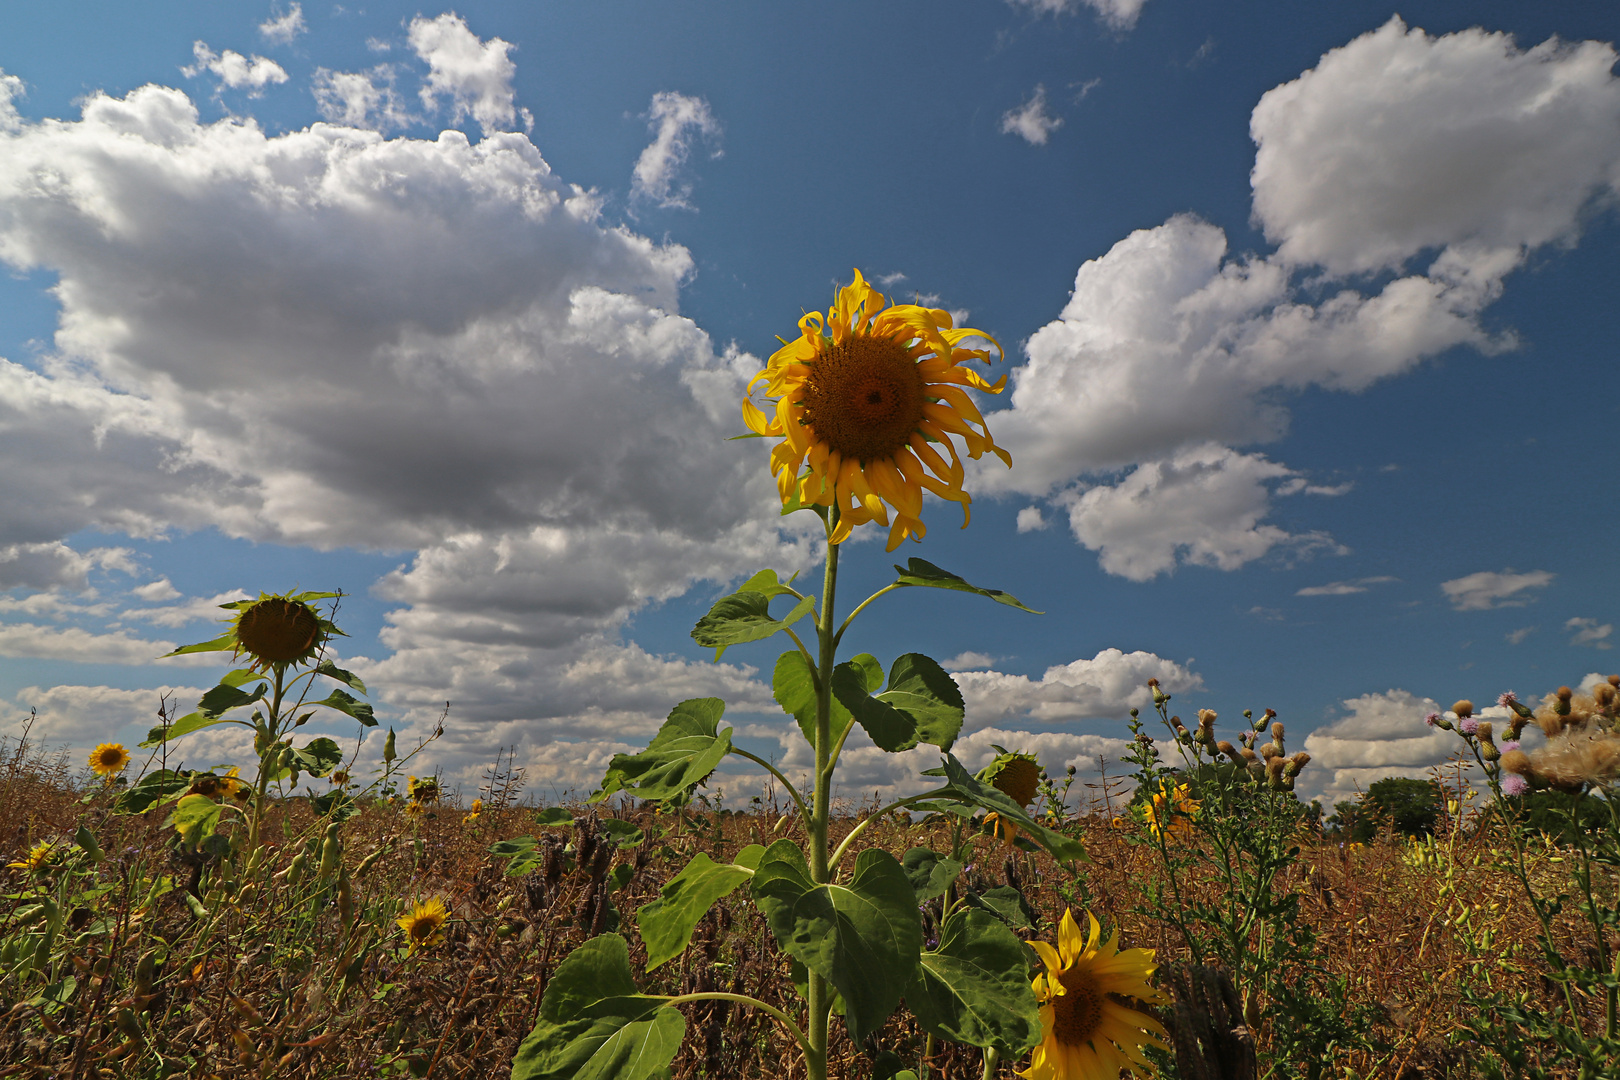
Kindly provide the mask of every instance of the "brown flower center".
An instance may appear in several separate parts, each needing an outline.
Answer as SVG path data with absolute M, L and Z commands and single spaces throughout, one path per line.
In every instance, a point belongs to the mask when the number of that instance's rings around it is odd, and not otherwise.
M 1058 1041 L 1067 1045 L 1082 1045 L 1091 1041 L 1101 1026 L 1103 1018 L 1103 994 L 1090 971 L 1072 967 L 1058 977 L 1065 991 L 1063 995 L 1050 999 L 1054 1012 L 1053 1035 Z
M 805 421 L 818 438 L 844 458 L 867 462 L 891 457 L 908 442 L 922 420 L 926 383 L 915 362 L 902 343 L 889 338 L 857 335 L 827 349 L 812 363 L 803 398 Z
M 992 781 L 994 787 L 1011 798 L 1021 806 L 1027 806 L 1033 801 L 1038 789 L 1040 769 L 1037 764 L 1021 758 L 1016 758 L 1005 764 Z
M 418 917 L 409 930 L 409 935 L 412 939 L 420 942 L 430 939 L 437 933 L 439 923 L 432 915 L 423 915 Z
M 237 628 L 237 639 L 243 649 L 258 659 L 274 663 L 287 663 L 304 655 L 315 642 L 320 629 L 318 618 L 306 604 L 279 598 L 273 598 L 256 603 L 241 615 Z

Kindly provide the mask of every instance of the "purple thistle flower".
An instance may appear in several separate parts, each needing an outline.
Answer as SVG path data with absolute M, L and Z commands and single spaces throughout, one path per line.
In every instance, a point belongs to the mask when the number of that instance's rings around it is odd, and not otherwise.
M 1517 703 L 1518 699 L 1514 691 L 1508 690 L 1500 695 L 1497 701 L 1497 705 L 1504 708 L 1511 708 L 1512 705 Z
M 1524 794 L 1529 788 L 1528 782 L 1521 776 L 1510 773 L 1502 777 L 1501 787 L 1505 795 L 1516 796 Z
M 1503 742 L 1500 747 L 1501 751 L 1505 753 L 1509 751 L 1518 750 L 1522 747 L 1519 741 L 1510 739 Z
M 1426 724 L 1431 728 L 1436 726 L 1441 717 L 1439 713 L 1431 711 L 1425 715 L 1424 719 Z
M 1459 728 L 1463 734 L 1471 736 L 1475 735 L 1478 729 L 1479 723 L 1478 719 L 1473 717 L 1462 718 L 1459 724 Z

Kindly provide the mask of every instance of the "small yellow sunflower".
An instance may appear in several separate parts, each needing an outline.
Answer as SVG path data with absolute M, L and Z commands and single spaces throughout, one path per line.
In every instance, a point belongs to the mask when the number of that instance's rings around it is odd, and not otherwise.
M 1115 1080 L 1123 1067 L 1133 1076 L 1151 1076 L 1155 1072 L 1141 1049 L 1149 1044 L 1168 1048 L 1168 1033 L 1154 1017 L 1117 999 L 1124 997 L 1155 1005 L 1169 1004 L 1169 999 L 1146 982 L 1156 970 L 1153 949 L 1117 950 L 1117 927 L 1106 943 L 1100 943 L 1100 925 L 1088 912 L 1089 937 L 1084 939 L 1070 911 L 1066 910 L 1059 927 L 1057 949 L 1042 941 L 1030 941 L 1047 969 L 1034 979 L 1033 987 L 1040 1005 L 1043 1039 L 1033 1052 L 1029 1068 L 1017 1074 L 1032 1080 Z
M 964 363 L 990 360 L 990 350 L 955 347 L 968 339 L 985 339 L 1002 356 L 1001 345 L 987 334 L 972 328 L 954 328 L 950 313 L 913 304 L 891 305 L 855 271 L 854 283 L 840 290 L 824 321 L 819 311 L 807 314 L 799 321 L 800 337 L 784 343 L 748 387 L 765 382 L 767 395 L 775 400 L 774 418 L 745 398 L 743 419 L 755 434 L 784 438 L 772 451 L 771 464 L 783 503 L 837 507 L 838 521 L 830 541 L 842 543 L 856 526 L 875 520 L 890 527 L 888 551 L 908 536 L 920 538 L 927 532 L 920 518 L 924 490 L 964 506 L 965 528 L 970 498 L 963 489 L 964 469 L 951 435 L 959 436 L 972 459 L 990 450 L 1010 466 L 1011 455 L 994 444 L 981 413 L 961 386 L 998 394 L 1006 383 L 1005 376 L 992 385 Z
M 406 936 L 411 954 L 439 943 L 443 940 L 441 931 L 450 914 L 439 897 L 432 897 L 427 900 L 416 903 L 410 912 L 396 920 Z
M 481 815 L 483 808 L 483 804 L 481 798 L 475 798 L 472 803 L 468 814 L 463 817 L 463 825 L 474 823 Z
M 1193 822 L 1202 802 L 1191 798 L 1191 790 L 1188 784 L 1172 785 L 1166 781 L 1158 793 L 1154 794 L 1144 808 L 1148 827 L 1155 839 L 1163 833 L 1184 839 L 1193 834 Z
M 439 796 L 439 786 L 437 780 L 432 777 L 419 778 L 411 775 L 408 779 L 407 790 L 410 798 L 414 801 L 424 804 L 430 804 L 436 802 Z
M 21 869 L 34 872 L 42 869 L 50 863 L 56 852 L 56 844 L 49 841 L 43 841 L 35 845 L 20 861 L 8 863 L 6 867 Z
M 103 743 L 97 745 L 89 755 L 88 764 L 92 771 L 110 782 L 130 764 L 131 756 L 121 743 Z

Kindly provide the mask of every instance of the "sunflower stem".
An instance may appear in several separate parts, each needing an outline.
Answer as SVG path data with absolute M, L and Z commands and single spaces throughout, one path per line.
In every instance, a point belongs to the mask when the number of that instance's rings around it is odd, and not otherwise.
M 994 1080 L 998 1072 L 999 1054 L 995 1048 L 989 1046 L 983 1050 L 983 1065 L 982 1076 L 983 1080 Z
M 838 511 L 836 507 L 827 515 L 828 543 L 820 617 L 816 625 L 819 647 L 818 680 L 815 688 L 817 701 L 813 811 L 809 820 L 810 862 L 811 878 L 817 885 L 829 882 L 830 793 L 832 778 L 831 679 L 836 657 L 835 606 L 839 545 L 830 541 L 837 524 Z M 809 1080 L 826 1080 L 828 1033 L 832 994 L 827 979 L 813 970 L 808 972 L 808 1042 L 806 1061 Z
M 265 721 L 264 732 L 265 749 L 261 752 L 255 798 L 253 804 L 245 855 L 250 858 L 259 847 L 261 825 L 264 813 L 264 803 L 271 773 L 268 758 L 279 739 L 279 722 L 281 705 L 287 688 L 284 682 L 285 664 L 273 664 L 274 690 Z

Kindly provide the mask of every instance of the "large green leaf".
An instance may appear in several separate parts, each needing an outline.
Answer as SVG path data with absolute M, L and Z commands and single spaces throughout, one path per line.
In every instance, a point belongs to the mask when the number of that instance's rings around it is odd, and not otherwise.
M 173 826 L 185 844 L 194 846 L 213 833 L 222 815 L 223 808 L 221 804 L 203 794 L 191 794 L 181 798 L 165 824 Z
M 333 690 L 328 697 L 312 704 L 329 708 L 339 711 L 353 718 L 366 727 L 373 727 L 377 725 L 373 709 L 370 704 L 359 701 L 351 695 L 341 690 Z
M 953 679 L 936 662 L 923 654 L 909 653 L 898 658 L 891 667 L 887 689 L 876 695 L 870 693 L 866 669 L 849 662 L 838 665 L 833 674 L 832 689 L 835 697 L 865 729 L 879 748 L 897 753 L 927 742 L 949 751 L 961 727 L 965 712 L 964 701 Z
M 138 745 L 145 747 L 155 746 L 166 740 L 172 740 L 222 721 L 226 712 L 262 700 L 267 688 L 263 682 L 250 693 L 228 683 L 221 683 L 205 693 L 199 701 L 195 711 L 169 724 L 151 728 L 146 739 Z
M 902 866 L 912 886 L 918 904 L 944 894 L 964 868 L 960 861 L 923 847 L 912 847 L 902 857 Z
M 486 849 L 493 855 L 510 860 L 504 872 L 506 876 L 522 876 L 538 868 L 544 861 L 544 851 L 538 847 L 538 841 L 534 836 L 522 835 L 507 840 L 497 841 Z
M 324 777 L 342 762 L 343 756 L 342 747 L 329 737 L 316 737 L 301 748 L 288 748 L 284 754 L 284 763 L 295 772 L 303 772 L 315 777 Z
M 981 910 L 957 909 L 944 922 L 936 951 L 923 951 L 915 980 L 905 991 L 906 1004 L 924 1029 L 938 1038 L 984 1048 L 993 1047 L 1008 1055 L 1018 1055 L 1033 1047 L 1041 1038 L 1041 1024 L 1029 974 L 1029 948 L 997 919 Z
M 684 794 L 708 777 L 730 749 L 732 729 L 718 730 L 718 723 L 725 709 L 723 700 L 715 697 L 685 700 L 674 708 L 645 751 L 634 755 L 615 755 L 610 761 L 601 790 L 590 798 L 596 803 L 619 790 L 633 790 L 638 797 L 650 800 L 661 800 Z
M 997 919 L 1013 930 L 1026 929 L 1034 926 L 1036 914 L 1020 890 L 1009 883 L 978 893 L 966 888 L 962 892 L 962 899 L 966 904 L 984 911 Z
M 177 648 L 164 657 L 215 651 L 236 651 L 239 647 L 234 627 L 232 630 L 218 638 L 205 642 L 191 644 Z M 229 607 L 234 605 L 221 605 L 221 607 Z
M 119 794 L 112 806 L 113 813 L 120 814 L 141 813 L 168 797 L 189 787 L 191 782 L 191 773 L 161 769 L 144 775 L 138 782 Z
M 780 620 L 770 618 L 768 607 L 772 596 L 781 593 L 781 587 L 777 586 L 775 592 L 740 591 L 722 598 L 699 620 L 690 635 L 699 645 L 716 648 L 715 661 L 719 660 L 728 646 L 765 639 L 794 623 L 814 609 L 814 596 L 805 596 Z
M 778 659 L 773 676 L 773 695 L 784 710 L 795 718 L 807 742 L 815 746 L 816 699 L 811 666 L 800 651 L 795 649 L 784 653 Z M 835 697 L 830 702 L 831 736 L 834 746 L 853 719 Z
M 756 869 L 751 888 L 756 903 L 766 916 L 774 936 L 785 951 L 830 981 L 846 1003 L 845 1022 L 856 1045 L 882 1025 L 898 1004 L 905 987 L 913 978 L 919 955 L 921 922 L 913 890 L 898 862 L 889 853 L 871 848 L 860 853 L 849 884 L 813 884 L 802 852 L 794 842 L 781 839 L 768 848 Z
M 666 1074 L 685 1033 L 685 1020 L 678 1011 L 662 1004 L 669 999 L 639 994 L 633 978 L 625 939 L 616 934 L 603 934 L 584 943 L 564 960 L 547 984 L 536 1025 L 520 1045 L 514 1059 L 511 1080 L 649 1080 Z
M 913 557 L 909 559 L 907 569 L 894 565 L 898 575 L 896 585 L 940 588 L 967 592 L 988 597 L 1000 603 L 1032 613 L 1043 613 L 1027 607 L 1010 594 L 1000 590 L 988 589 L 969 584 L 965 580 L 922 559 Z
M 1090 860 L 1080 842 L 1038 823 L 1025 809 L 999 790 L 976 779 L 954 756 L 947 753 L 940 768 L 928 771 L 925 775 L 945 777 L 947 791 L 961 801 L 992 811 L 1016 825 L 1020 832 L 1031 837 L 1062 863 Z
M 317 664 L 315 671 L 343 683 L 358 692 L 364 694 L 368 692 L 363 681 L 354 673 L 338 667 L 330 660 L 324 659 Z
M 641 907 L 637 912 L 636 921 L 648 954 L 646 970 L 650 971 L 685 951 L 697 924 L 716 901 L 730 893 L 752 876 L 765 849 L 758 845 L 749 845 L 739 852 L 735 864 L 716 864 L 706 854 L 699 852 L 679 874 L 662 887 L 659 898 Z

